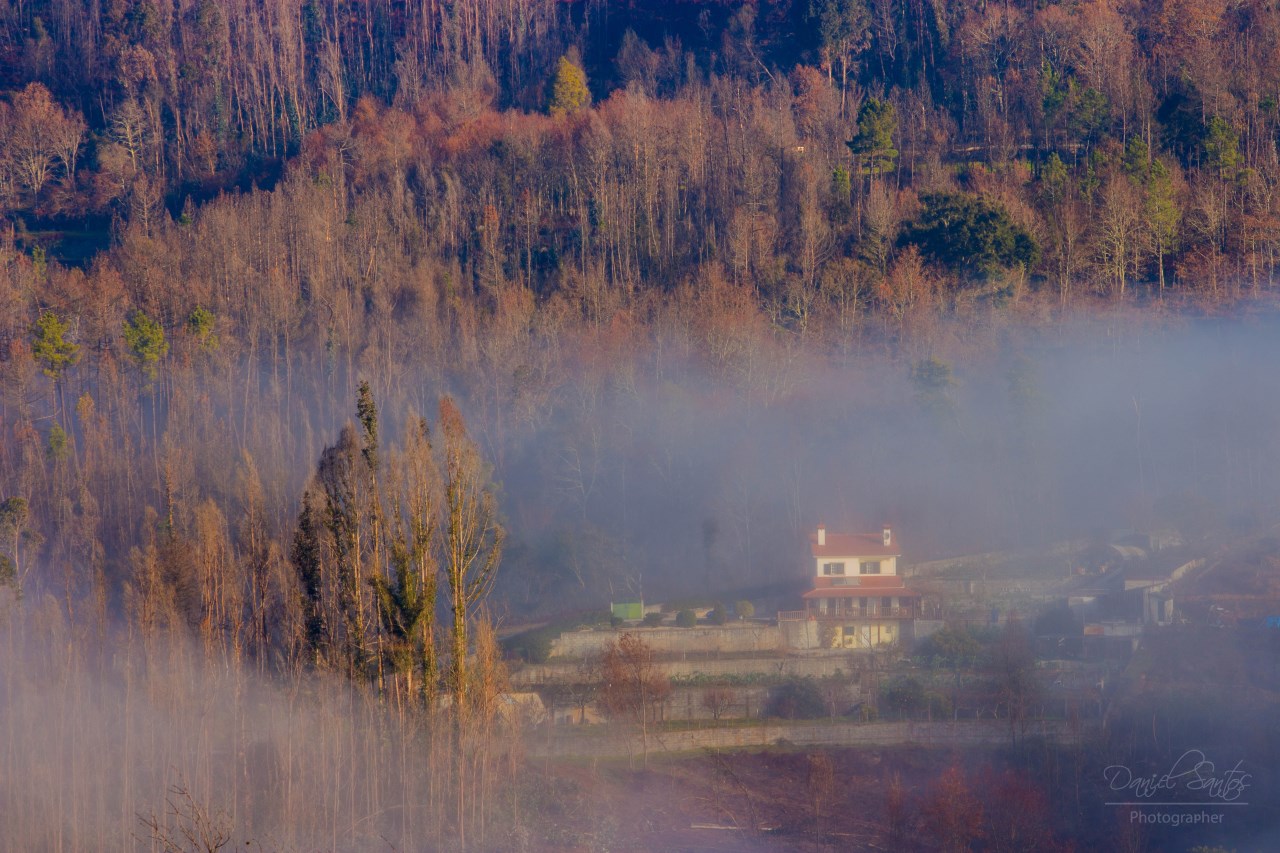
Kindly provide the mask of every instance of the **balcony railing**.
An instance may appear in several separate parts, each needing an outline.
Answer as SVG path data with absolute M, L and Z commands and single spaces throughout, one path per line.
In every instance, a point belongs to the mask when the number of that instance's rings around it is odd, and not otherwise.
M 887 607 L 879 606 L 871 606 L 864 610 L 859 608 L 834 609 L 830 608 L 824 613 L 819 611 L 815 608 L 809 612 L 818 619 L 838 619 L 893 618 L 915 618 L 914 608 L 910 606 Z
M 826 612 L 820 612 L 816 607 L 810 610 L 779 611 L 778 616 L 779 621 L 801 621 L 809 619 L 838 621 L 877 618 L 900 618 L 905 619 L 916 618 L 915 607 L 909 606 L 887 607 L 876 606 L 868 607 L 865 611 L 858 608 L 846 609 L 830 609 Z

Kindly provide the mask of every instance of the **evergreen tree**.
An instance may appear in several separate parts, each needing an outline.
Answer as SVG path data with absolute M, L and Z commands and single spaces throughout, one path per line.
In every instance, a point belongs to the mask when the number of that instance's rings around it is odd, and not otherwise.
M 1169 168 L 1157 158 L 1152 164 L 1146 185 L 1145 210 L 1145 221 L 1149 230 L 1152 247 L 1156 257 L 1160 293 L 1163 294 L 1166 284 L 1166 257 L 1177 248 L 1181 219 L 1181 210 L 1177 202 L 1172 174 Z
M 369 382 L 366 380 L 359 383 L 357 398 L 357 416 L 362 428 L 363 440 L 362 455 L 371 472 L 376 474 L 379 468 L 378 455 L 379 438 L 378 433 L 378 413 Z
M 69 324 L 62 321 L 57 315 L 50 311 L 42 312 L 31 328 L 33 337 L 32 356 L 40 364 L 45 375 L 54 380 L 57 410 L 55 414 L 59 416 L 64 408 L 62 401 L 62 381 L 65 371 L 80 360 L 80 346 L 66 339 L 69 328 Z
M 47 311 L 41 314 L 31 329 L 33 337 L 32 355 L 41 366 L 44 374 L 55 381 L 60 381 L 66 369 L 78 362 L 80 355 L 80 346 L 65 339 L 70 325 L 64 322 L 53 312 Z
M 834 67 L 838 65 L 840 70 L 841 114 L 844 114 L 849 71 L 855 54 L 865 46 L 869 17 L 865 4 L 860 0 L 809 0 L 808 15 L 810 22 L 816 26 L 822 63 L 830 78 Z
M 414 695 L 413 675 L 420 661 L 432 661 L 434 651 L 422 648 L 423 637 L 430 637 L 430 625 L 435 604 L 434 590 L 425 588 L 421 578 L 414 574 L 415 551 L 431 543 L 420 541 L 409 542 L 398 536 L 391 546 L 391 559 L 394 576 L 391 580 L 381 575 L 374 575 L 369 580 L 374 590 L 380 626 L 387 638 L 385 654 L 394 674 L 406 678 L 410 695 Z M 423 666 L 425 680 L 434 680 L 433 666 L 429 663 Z
M 325 498 L 324 523 L 329 533 L 336 573 L 336 590 L 343 629 L 342 644 L 343 656 L 351 673 L 363 672 L 368 660 L 368 645 L 361 590 L 365 580 L 365 508 L 357 482 L 360 476 L 359 446 L 353 429 L 349 424 L 341 430 L 338 442 L 323 451 L 317 471 L 317 479 Z
M 140 369 L 149 380 L 153 380 L 157 377 L 158 363 L 168 354 L 169 346 L 162 326 L 141 310 L 137 310 L 125 323 L 123 332 L 124 340 Z
M 882 174 L 894 170 L 899 152 L 894 146 L 893 136 L 898 126 L 895 106 L 890 102 L 868 97 L 859 109 L 856 135 L 846 143 L 854 155 L 861 171 L 868 175 Z
M 1240 172 L 1241 156 L 1239 148 L 1239 136 L 1223 118 L 1214 115 L 1205 127 L 1204 145 L 1206 165 L 1216 171 L 1221 181 L 1234 180 Z
M 306 640 L 318 663 L 321 659 L 325 640 L 325 627 L 322 578 L 321 549 L 319 538 L 320 526 L 310 493 L 304 496 L 295 531 L 290 557 L 301 586 L 301 600 L 303 615 L 303 628 Z
M 1176 200 L 1173 177 L 1169 167 L 1158 158 L 1153 158 L 1148 145 L 1139 137 L 1134 136 L 1127 142 L 1122 161 L 1122 170 L 1142 192 L 1143 210 L 1142 224 L 1145 231 L 1146 249 L 1155 257 L 1159 290 L 1162 295 L 1166 286 L 1165 258 L 1176 247 L 1181 217 L 1181 212 Z M 1230 161 L 1230 145 L 1225 140 L 1224 145 Z
M 215 320 L 214 314 L 202 306 L 197 306 L 189 315 L 186 322 L 187 332 L 192 335 L 202 348 L 211 352 L 219 348 L 219 341 L 217 336 L 214 332 Z
M 923 254 L 935 261 L 951 268 L 985 277 L 1002 267 L 1007 268 L 1019 264 L 1031 267 L 1039 260 L 1039 247 L 1030 233 L 1012 221 L 1008 213 L 1002 206 L 973 195 L 958 193 L 939 193 L 922 196 L 923 209 L 916 221 L 903 232 L 900 243 L 917 245 Z

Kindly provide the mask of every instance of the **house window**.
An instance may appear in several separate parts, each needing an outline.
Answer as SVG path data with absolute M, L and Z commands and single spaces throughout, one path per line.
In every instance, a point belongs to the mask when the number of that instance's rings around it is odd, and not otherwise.
M 859 605 L 860 615 L 865 616 L 868 614 L 868 607 L 869 599 L 865 598 L 859 598 Z
M 891 612 L 892 606 L 892 597 L 882 597 L 881 602 L 882 611 L 885 613 Z
M 823 574 L 827 576 L 841 576 L 845 575 L 845 562 L 831 562 L 823 564 Z
M 881 561 L 864 561 L 860 563 L 860 574 L 867 575 L 879 575 L 881 572 Z

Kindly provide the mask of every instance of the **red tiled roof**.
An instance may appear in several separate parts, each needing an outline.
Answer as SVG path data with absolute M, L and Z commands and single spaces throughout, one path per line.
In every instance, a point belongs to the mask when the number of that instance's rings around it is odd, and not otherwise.
M 912 590 L 904 586 L 898 587 L 874 586 L 876 587 L 824 587 L 813 589 L 803 594 L 802 598 L 808 600 L 823 598 L 853 598 L 872 597 L 876 598 L 888 596 L 903 598 L 916 598 L 921 597 L 921 593 Z
M 818 545 L 816 532 L 809 535 L 812 553 L 814 558 L 843 557 L 881 557 L 900 556 L 901 550 L 895 533 L 890 546 L 885 547 L 881 533 L 869 534 L 845 534 L 826 531 L 824 545 Z

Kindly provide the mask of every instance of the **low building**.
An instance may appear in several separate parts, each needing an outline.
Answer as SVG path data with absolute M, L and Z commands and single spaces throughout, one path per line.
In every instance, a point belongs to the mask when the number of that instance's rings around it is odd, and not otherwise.
M 610 609 L 611 615 L 616 618 L 626 621 L 638 621 L 644 618 L 646 610 L 643 601 L 632 601 L 628 602 L 611 602 Z

